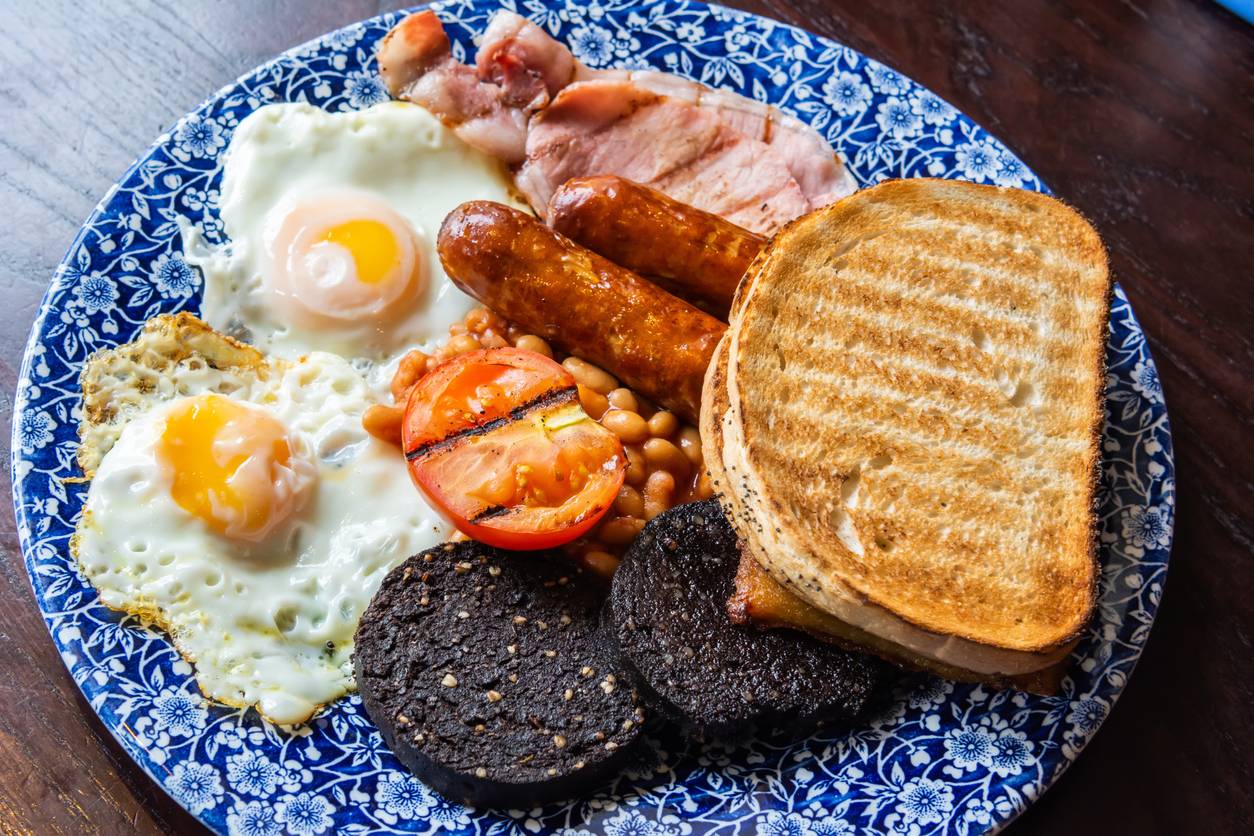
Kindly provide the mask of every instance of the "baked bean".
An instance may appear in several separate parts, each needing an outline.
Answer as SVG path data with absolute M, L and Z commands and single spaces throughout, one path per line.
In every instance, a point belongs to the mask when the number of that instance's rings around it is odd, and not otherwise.
M 642 447 L 646 460 L 652 468 L 666 470 L 680 478 L 686 476 L 691 467 L 691 463 L 687 456 L 677 447 L 668 440 L 660 438 L 650 438 Z
M 603 370 L 579 358 L 571 356 L 565 359 L 562 364 L 574 377 L 578 383 L 585 385 L 603 395 L 607 395 L 619 386 L 615 378 Z
M 618 409 L 633 412 L 638 412 L 638 404 L 637 400 L 631 391 L 625 388 L 620 387 L 610 392 L 607 396 L 610 405 Z
M 643 491 L 645 512 L 645 519 L 650 520 L 666 510 L 671 506 L 675 491 L 676 481 L 672 474 L 664 470 L 657 470 L 649 475 Z
M 506 347 L 510 345 L 507 340 L 493 329 L 489 328 L 483 331 L 479 336 L 480 344 L 485 348 L 493 349 Z
M 399 402 L 406 399 L 409 391 L 415 383 L 425 375 L 429 367 L 430 356 L 419 350 L 411 350 L 402 357 L 391 382 L 391 393 L 395 401 Z
M 595 536 L 597 540 L 609 545 L 625 545 L 631 542 L 643 528 L 646 521 L 642 518 L 626 516 L 619 516 L 602 523 Z
M 703 454 L 699 432 L 695 427 L 687 426 L 679 430 L 678 445 L 693 466 L 700 467 L 703 463 Z
M 649 438 L 647 423 L 637 413 L 619 409 L 610 409 L 601 416 L 600 421 L 603 426 L 616 434 L 625 443 L 640 443 Z
M 678 421 L 673 413 L 666 411 L 658 411 L 653 416 L 648 419 L 648 427 L 651 435 L 658 438 L 668 438 L 675 433 L 678 427 Z
M 639 445 L 624 445 L 624 451 L 628 461 L 625 478 L 627 484 L 635 486 L 643 485 L 648 475 L 648 464 Z
M 552 350 L 549 346 L 542 338 L 529 334 L 518 337 L 514 344 L 517 348 L 541 354 L 552 359 L 553 354 Z
M 708 472 L 703 471 L 698 478 L 693 492 L 695 500 L 702 500 L 710 498 L 713 494 L 713 486 Z
M 600 420 L 608 408 L 608 402 L 604 396 L 581 384 L 577 384 L 577 388 L 581 405 L 586 413 L 594 420 Z
M 483 333 L 486 328 L 492 326 L 492 312 L 484 307 L 478 307 L 466 314 L 466 328 L 469 328 L 470 333 Z
M 618 566 L 620 559 L 607 552 L 597 549 L 591 549 L 581 554 L 581 562 L 590 570 L 607 579 L 611 579 Z
M 485 307 L 481 309 L 487 312 L 486 324 L 486 328 L 494 330 L 500 333 L 504 333 L 509 324 L 505 319 L 495 312 Z
M 449 331 L 450 335 L 453 336 L 463 335 L 467 333 L 468 329 L 465 322 L 459 322 L 449 325 Z
M 645 510 L 644 500 L 639 492 L 632 486 L 624 484 L 620 489 L 614 504 L 614 508 L 620 515 L 638 517 L 644 516 Z
M 482 348 L 481 344 L 476 337 L 470 334 L 464 333 L 451 338 L 444 348 L 448 357 L 454 357 Z
M 401 442 L 401 431 L 405 408 L 399 405 L 389 405 L 375 404 L 368 407 L 362 417 L 362 426 L 367 432 L 383 441 L 400 446 Z

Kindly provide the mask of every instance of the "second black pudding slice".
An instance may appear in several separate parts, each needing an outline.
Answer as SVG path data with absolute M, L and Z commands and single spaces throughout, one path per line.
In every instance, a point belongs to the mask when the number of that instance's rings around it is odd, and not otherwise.
M 735 625 L 726 613 L 739 557 L 739 544 L 716 499 L 674 508 L 651 521 L 627 552 L 614 577 L 609 608 L 610 620 L 624 660 L 677 718 L 702 735 L 732 734 L 754 719 L 805 721 L 828 717 L 851 719 L 864 710 L 882 665 L 863 654 L 849 652 L 796 631 Z
M 365 707 L 396 756 L 425 782 L 450 799 L 481 806 L 528 808 L 542 801 L 573 796 L 618 772 L 639 740 L 645 713 L 630 682 L 616 672 L 616 660 L 598 622 L 605 586 L 553 552 L 506 552 L 470 542 L 439 546 L 410 558 L 389 573 L 363 616 L 356 634 L 355 673 Z

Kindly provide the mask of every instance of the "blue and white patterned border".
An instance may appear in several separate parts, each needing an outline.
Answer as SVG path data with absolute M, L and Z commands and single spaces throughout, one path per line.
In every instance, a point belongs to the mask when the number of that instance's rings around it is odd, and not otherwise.
M 239 119 L 268 102 L 307 101 L 332 111 L 363 107 L 387 97 L 373 68 L 373 44 L 400 16 L 384 15 L 298 47 L 225 88 L 159 138 L 89 216 L 53 280 L 33 329 L 21 371 L 15 407 L 12 470 L 19 534 L 36 598 L 65 663 L 95 711 L 132 757 L 181 804 L 215 831 L 245 834 L 434 833 L 530 834 L 566 829 L 614 834 L 726 834 L 979 833 L 1000 829 L 1029 804 L 1073 761 L 1110 711 L 1143 648 L 1163 590 L 1176 498 L 1170 434 L 1162 391 L 1142 333 L 1121 290 L 1111 308 L 1100 514 L 1102 570 L 1099 615 L 1077 652 L 1062 694 L 1050 699 L 928 679 L 902 682 L 888 708 L 857 729 L 823 730 L 806 739 L 765 735 L 740 745 L 691 747 L 659 741 L 658 764 L 630 772 L 586 798 L 527 811 L 479 812 L 443 801 L 407 774 L 386 749 L 356 697 L 340 701 L 301 730 L 282 731 L 246 713 L 205 704 L 186 665 L 161 634 L 104 609 L 68 557 L 68 544 L 86 489 L 73 481 L 81 365 L 92 350 L 128 341 L 153 314 L 198 307 L 200 279 L 180 255 L 175 219 L 187 216 L 216 240 L 219 160 Z M 769 20 L 685 0 L 589 3 L 526 0 L 506 3 L 564 40 L 590 65 L 662 68 L 778 105 L 807 120 L 833 142 L 863 185 L 890 177 L 943 176 L 1044 190 L 1042 183 L 1010 151 L 943 100 L 894 71 L 838 44 Z M 498 3 L 464 0 L 438 5 L 461 59 L 473 54 L 472 38 Z

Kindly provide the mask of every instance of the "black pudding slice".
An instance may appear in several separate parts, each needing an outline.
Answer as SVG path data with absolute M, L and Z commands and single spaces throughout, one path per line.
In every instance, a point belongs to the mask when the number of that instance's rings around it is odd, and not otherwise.
M 676 718 L 703 737 L 733 734 L 752 720 L 810 723 L 821 718 L 851 719 L 862 711 L 873 691 L 880 666 L 875 660 L 821 641 L 800 632 L 732 624 L 726 612 L 739 557 L 738 540 L 715 499 L 675 507 L 651 521 L 625 555 L 613 579 L 608 613 L 623 659 Z
M 388 574 L 362 618 L 355 637 L 354 671 L 366 710 L 397 757 L 421 779 L 447 798 L 477 806 L 528 808 L 542 801 L 575 796 L 618 771 L 639 740 L 645 712 L 628 679 L 614 672 L 612 645 L 598 627 L 605 587 L 554 552 L 528 553 L 506 552 L 471 542 L 441 545 L 408 559 Z

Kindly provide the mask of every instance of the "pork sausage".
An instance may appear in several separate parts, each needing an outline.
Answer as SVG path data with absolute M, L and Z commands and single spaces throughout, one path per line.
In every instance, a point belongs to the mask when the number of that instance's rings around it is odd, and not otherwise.
M 616 176 L 571 178 L 554 192 L 548 207 L 549 223 L 560 233 L 626 268 L 658 279 L 659 283 L 679 296 L 705 304 L 715 315 L 725 318 L 737 286 L 753 258 L 765 245 L 766 239 L 713 214 L 679 202 L 666 194 Z
M 446 216 L 438 235 L 437 249 L 445 272 L 458 287 L 506 319 L 617 376 L 625 385 L 693 422 L 698 418 L 704 373 L 726 325 L 630 271 L 574 243 L 524 212 L 490 201 L 475 201 L 462 204 Z

